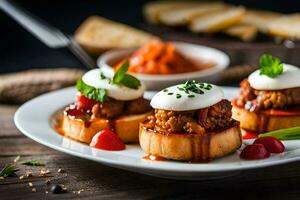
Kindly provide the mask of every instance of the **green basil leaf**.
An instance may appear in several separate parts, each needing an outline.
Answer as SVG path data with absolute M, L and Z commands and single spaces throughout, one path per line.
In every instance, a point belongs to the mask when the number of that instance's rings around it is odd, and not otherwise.
M 131 75 L 126 73 L 128 70 L 129 65 L 129 61 L 127 59 L 115 73 L 112 80 L 112 83 L 117 85 L 121 85 L 125 86 L 129 88 L 136 89 L 141 85 L 141 83 L 138 79 Z
M 121 81 L 121 84 L 129 88 L 138 89 L 138 88 L 141 84 L 139 80 L 133 76 L 132 75 L 126 74 Z
M 279 75 L 283 73 L 283 63 L 281 63 L 280 59 L 271 55 L 267 54 L 263 54 L 260 58 L 259 62 L 260 68 L 260 75 L 265 75 L 271 78 L 275 78 Z
M 106 90 L 101 88 L 95 88 L 86 84 L 81 79 L 77 81 L 76 86 L 77 90 L 83 95 L 88 98 L 91 99 L 102 102 L 106 100 L 107 99 Z
M 122 80 L 126 74 L 127 71 L 129 66 L 129 62 L 127 59 L 115 73 L 113 77 L 113 80 L 112 80 L 114 84 L 118 84 L 121 83 Z

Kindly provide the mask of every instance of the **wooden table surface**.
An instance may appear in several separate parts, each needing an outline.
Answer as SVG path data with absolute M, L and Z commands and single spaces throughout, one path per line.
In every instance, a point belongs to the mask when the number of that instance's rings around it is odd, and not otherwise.
M 45 168 L 51 171 L 48 177 L 43 177 L 37 176 L 42 167 L 36 167 L 17 165 L 20 169 L 15 177 L 8 177 L 0 181 L 0 199 L 84 199 L 175 199 L 188 199 L 192 198 L 211 199 L 227 199 L 231 198 L 256 199 L 300 199 L 300 162 L 267 168 L 246 171 L 234 177 L 219 180 L 201 181 L 182 181 L 170 180 L 148 176 L 113 168 L 102 165 L 98 163 L 74 157 L 51 149 L 35 142 L 21 134 L 14 125 L 13 120 L 13 116 L 17 106 L 0 105 L 0 165 L 1 169 L 6 163 L 12 163 L 17 156 L 21 156 L 20 161 L 30 159 L 40 160 L 46 164 Z M 65 193 L 61 194 L 52 194 L 49 190 L 52 184 L 62 184 L 69 190 Z M 26 171 L 32 171 L 33 176 L 28 178 L 19 179 L 19 176 L 24 175 Z M 66 171 L 64 173 L 57 173 L 60 168 Z M 51 184 L 45 184 L 48 178 Z M 30 181 L 33 185 L 33 187 L 28 186 Z M 36 188 L 36 192 L 32 192 L 32 188 Z

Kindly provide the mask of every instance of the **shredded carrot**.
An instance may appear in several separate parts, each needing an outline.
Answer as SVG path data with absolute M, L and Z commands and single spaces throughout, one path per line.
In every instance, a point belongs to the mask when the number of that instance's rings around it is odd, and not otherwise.
M 207 63 L 197 63 L 197 64 L 192 61 L 188 59 L 183 55 L 177 51 L 175 45 L 169 42 L 163 42 L 159 40 L 153 40 L 136 51 L 128 58 L 130 64 L 128 72 L 151 74 L 174 74 L 190 72 L 196 71 L 210 67 L 214 65 L 214 64 L 206 62 Z M 117 68 L 123 63 L 125 59 L 119 62 L 114 68 Z

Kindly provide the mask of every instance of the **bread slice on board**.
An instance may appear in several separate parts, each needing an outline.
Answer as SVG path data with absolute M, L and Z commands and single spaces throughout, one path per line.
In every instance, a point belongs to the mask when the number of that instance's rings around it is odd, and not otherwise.
M 223 31 L 225 32 L 226 34 L 231 36 L 236 37 L 244 41 L 250 41 L 256 38 L 257 33 L 258 31 L 257 27 L 253 26 L 254 25 L 242 24 L 237 24 L 230 27 Z
M 256 27 L 259 31 L 263 33 L 267 33 L 268 32 L 267 27 L 268 24 L 282 16 L 282 14 L 274 12 L 269 11 L 253 10 L 247 10 L 246 13 L 240 23 L 243 24 L 251 25 Z
M 245 13 L 245 9 L 242 7 L 228 7 L 227 9 L 213 12 L 203 15 L 198 16 L 192 19 L 190 24 L 189 27 L 191 31 L 198 33 L 202 32 L 205 33 L 212 33 L 221 31 L 233 25 L 238 23 L 243 17 Z
M 148 23 L 153 24 L 160 24 L 159 17 L 160 14 L 170 10 L 175 10 L 179 8 L 188 8 L 193 7 L 199 4 L 198 2 L 193 2 L 187 1 L 189 2 L 177 1 L 153 1 L 144 5 L 143 9 L 143 13 L 145 18 Z
M 158 20 L 163 24 L 171 26 L 185 25 L 185 24 L 189 23 L 190 20 L 195 17 L 201 15 L 215 11 L 221 10 L 226 8 L 225 4 L 217 2 L 218 3 L 206 3 L 198 2 L 200 3 L 194 6 L 184 7 L 179 7 L 167 10 L 158 14 Z
M 93 55 L 98 55 L 107 50 L 115 48 L 122 48 L 135 47 L 140 46 L 148 42 L 156 37 L 148 33 L 123 24 L 119 23 L 97 16 L 91 16 L 82 23 L 75 33 L 75 40 L 81 45 L 90 53 Z
M 276 20 L 275 20 L 268 24 L 267 28 L 270 34 L 276 36 L 288 39 L 300 39 L 300 14 L 298 13 L 296 14 L 290 15 L 286 15 L 281 17 Z

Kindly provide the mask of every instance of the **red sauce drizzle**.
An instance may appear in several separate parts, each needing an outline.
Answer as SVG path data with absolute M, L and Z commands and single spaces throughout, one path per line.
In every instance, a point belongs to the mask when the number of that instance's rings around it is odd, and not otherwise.
M 147 155 L 142 158 L 144 159 L 154 161 L 161 161 L 168 160 L 162 157 L 149 154 L 147 154 Z
M 115 129 L 116 125 L 115 127 L 116 123 L 117 122 L 113 119 L 109 119 L 107 120 L 109 128 L 114 132 L 116 132 L 116 127 Z
M 254 139 L 258 137 L 258 133 L 242 129 L 242 138 L 243 140 L 250 139 Z
M 91 118 L 92 112 L 91 110 L 87 110 L 79 109 L 75 104 L 71 104 L 70 106 L 65 109 L 64 113 L 69 117 L 73 119 L 80 119 L 84 121 L 85 127 L 89 127 L 91 124 Z

